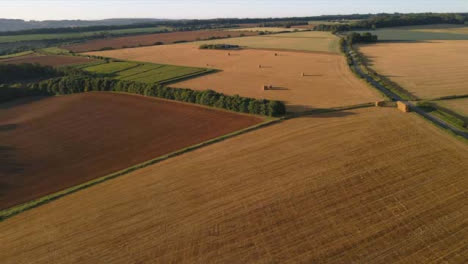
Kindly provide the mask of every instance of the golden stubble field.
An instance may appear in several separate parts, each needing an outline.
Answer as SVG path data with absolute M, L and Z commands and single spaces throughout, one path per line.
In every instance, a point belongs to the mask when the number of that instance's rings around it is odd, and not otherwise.
M 411 43 L 382 43 L 370 45 L 361 45 L 360 50 L 364 55 L 370 59 L 371 66 L 379 73 L 388 77 L 416 96 L 423 99 L 430 99 L 444 96 L 468 94 L 468 51 L 468 41 L 460 40 L 454 41 L 430 41 Z
M 466 204 L 468 184 L 468 146 L 413 114 L 403 114 L 392 108 L 368 108 L 293 119 L 191 152 L 76 193 L 8 219 L 0 225 L 2 263 L 277 263 L 466 263 L 468 259 L 468 209 Z
M 248 97 L 261 98 L 286 101 L 288 111 L 299 111 L 314 108 L 324 108 L 358 104 L 378 100 L 382 97 L 375 91 L 353 75 L 348 66 L 344 57 L 340 55 L 319 53 L 275 51 L 269 50 L 252 50 L 248 49 L 235 51 L 217 50 L 200 50 L 197 45 L 189 44 L 169 45 L 99 52 L 94 52 L 90 54 L 129 60 L 178 65 L 213 68 L 222 70 L 221 72 L 191 79 L 170 85 L 174 87 L 202 90 L 210 89 L 230 95 L 237 94 Z M 263 91 L 263 85 L 273 85 L 273 90 Z

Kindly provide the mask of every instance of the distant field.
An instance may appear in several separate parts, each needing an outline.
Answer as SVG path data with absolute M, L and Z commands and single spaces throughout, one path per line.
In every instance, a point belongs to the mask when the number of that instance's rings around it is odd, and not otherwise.
M 329 32 L 308 31 L 306 32 L 300 32 L 277 34 L 263 36 L 259 36 L 238 38 L 234 38 L 227 40 L 214 40 L 197 42 L 198 45 L 205 44 L 225 43 L 242 46 L 250 48 L 267 49 L 292 50 L 307 51 L 321 52 L 340 53 L 339 49 L 338 38 Z
M 427 25 L 423 26 L 412 26 L 404 27 L 386 28 L 380 29 L 373 31 L 357 31 L 360 32 L 371 32 L 379 36 L 379 40 L 392 41 L 414 41 L 437 40 L 468 40 L 468 26 L 446 25 Z
M 468 52 L 466 52 L 468 47 L 468 41 L 429 41 L 431 42 L 409 43 L 381 43 L 370 45 L 361 45 L 360 50 L 370 60 L 370 64 L 377 72 L 386 76 L 397 83 L 417 97 L 424 99 L 431 99 L 453 95 L 461 95 L 468 94 Z
M 70 39 L 92 37 L 96 36 L 115 35 L 135 34 L 142 33 L 154 33 L 171 29 L 167 27 L 157 26 L 159 27 L 145 28 L 121 29 L 116 30 L 94 31 L 89 32 L 69 33 L 42 34 L 13 35 L 9 36 L 0 36 L 0 43 L 16 42 L 21 41 L 45 40 L 60 39 Z
M 211 71 L 210 69 L 178 66 L 170 65 L 164 65 L 133 62 L 111 62 L 83 68 L 83 70 L 95 73 L 107 75 L 117 79 L 147 83 L 159 83 L 173 81 L 178 79 L 201 74 Z
M 460 98 L 462 99 L 457 99 L 447 100 L 437 101 L 436 104 L 447 108 L 451 110 L 467 117 L 468 117 L 468 98 Z M 467 88 L 467 92 L 468 94 L 468 90 Z
M 53 66 L 62 66 L 79 64 L 90 63 L 97 60 L 86 58 L 87 57 L 72 56 L 50 55 L 44 55 L 32 54 L 29 55 L 0 60 L 0 63 L 8 64 L 37 63 L 42 65 Z
M 73 95 L 45 98 L 39 100 L 23 100 L 0 105 L 0 149 L 2 160 L 0 168 L 0 208 L 4 209 L 95 178 L 100 177 L 177 150 L 259 123 L 261 119 L 255 117 L 145 97 L 111 93 L 85 93 Z
M 272 32 L 293 31 L 298 30 L 294 28 L 290 28 L 272 27 L 252 27 L 250 28 L 240 28 L 230 29 L 227 31 L 244 31 L 267 32 Z
M 468 146 L 413 114 L 403 114 L 392 108 L 369 108 L 293 119 L 221 142 L 162 162 L 76 193 L 8 219 L 0 224 L 2 243 L 1 259 L 4 264 L 29 263 L 32 259 L 36 263 L 383 263 L 466 263 L 468 259 L 466 248 L 468 241 L 468 212 L 466 203 L 468 184 Z
M 17 57 L 28 55 L 34 53 L 33 51 L 23 51 L 25 52 L 21 52 L 7 55 L 0 56 L 0 60 L 3 59 L 5 59 Z
M 213 38 L 217 38 L 238 37 L 242 35 L 250 36 L 259 34 L 257 32 L 241 31 L 206 30 L 201 31 L 194 31 L 174 32 L 168 33 L 150 34 L 137 36 L 133 36 L 112 38 L 92 40 L 82 43 L 65 46 L 63 48 L 76 52 L 96 51 L 106 48 L 120 49 L 122 48 L 129 47 L 148 46 L 157 44 L 171 44 L 175 42 L 184 42 L 208 39 Z
M 186 65 L 192 67 L 206 67 L 223 70 L 220 72 L 172 84 L 173 87 L 188 88 L 199 90 L 211 89 L 230 95 L 238 94 L 247 97 L 260 98 L 285 101 L 289 111 L 297 111 L 308 110 L 312 108 L 333 107 L 371 102 L 382 98 L 376 92 L 354 76 L 350 70 L 343 56 L 335 54 L 300 52 L 253 50 L 248 49 L 237 51 L 209 50 L 200 50 L 196 44 L 178 44 L 99 52 L 93 52 L 89 54 L 129 60 L 178 65 Z M 272 85 L 274 89 L 266 91 L 262 90 L 264 85 Z

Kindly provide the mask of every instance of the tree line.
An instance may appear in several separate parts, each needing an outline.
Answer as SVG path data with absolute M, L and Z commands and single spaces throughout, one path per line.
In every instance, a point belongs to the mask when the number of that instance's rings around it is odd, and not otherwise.
M 199 46 L 199 49 L 211 49 L 226 50 L 239 49 L 240 47 L 239 45 L 223 44 L 203 44 Z
M 364 19 L 355 22 L 343 24 L 321 24 L 314 27 L 314 30 L 319 31 L 326 31 L 339 32 L 363 29 L 373 29 L 391 27 L 421 25 L 438 24 L 468 24 L 468 13 L 429 13 L 407 14 L 396 14 L 383 14 L 371 15 Z
M 351 45 L 358 43 L 374 43 L 378 41 L 378 36 L 376 35 L 374 35 L 368 32 L 360 34 L 361 33 L 351 32 L 353 33 L 349 33 L 346 37 L 346 41 Z
M 188 89 L 166 87 L 161 85 L 149 84 L 105 78 L 100 78 L 92 76 L 78 75 L 67 75 L 38 82 L 21 84 L 8 86 L 8 85 L 0 86 L 0 95 L 1 101 L 5 101 L 27 96 L 44 96 L 63 95 L 86 92 L 97 91 L 120 92 L 130 93 L 167 99 L 221 108 L 233 111 L 238 112 L 270 116 L 282 116 L 287 112 L 284 103 L 279 101 L 265 100 L 243 97 L 237 95 L 231 96 L 216 92 L 211 90 L 199 91 Z
M 50 78 L 62 75 L 62 73 L 54 68 L 49 66 L 42 66 L 38 64 L 0 64 L 0 83 L 6 83 L 19 82 L 27 80 L 39 79 Z

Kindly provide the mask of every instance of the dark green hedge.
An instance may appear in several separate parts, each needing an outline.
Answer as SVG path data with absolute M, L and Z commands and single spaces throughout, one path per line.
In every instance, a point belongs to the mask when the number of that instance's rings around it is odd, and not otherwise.
M 261 100 L 251 98 L 241 97 L 237 95 L 233 96 L 224 95 L 211 90 L 199 91 L 177 88 L 173 88 L 151 84 L 147 84 L 128 81 L 124 81 L 105 78 L 95 78 L 87 76 L 67 76 L 24 85 L 16 88 L 5 87 L 0 89 L 0 98 L 30 95 L 62 95 L 93 91 L 106 91 L 131 93 L 168 99 L 216 107 L 238 112 L 270 116 L 281 116 L 286 113 L 285 104 L 279 101 Z
M 38 64 L 0 64 L 0 83 L 6 83 L 22 81 L 34 79 L 47 78 L 55 77 L 60 75 L 61 73 L 52 67 L 48 66 L 42 66 Z

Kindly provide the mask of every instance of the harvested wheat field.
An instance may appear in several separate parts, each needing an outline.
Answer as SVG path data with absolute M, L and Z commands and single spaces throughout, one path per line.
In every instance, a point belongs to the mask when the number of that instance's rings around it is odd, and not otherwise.
M 368 108 L 293 119 L 188 153 L 76 193 L 8 219 L 0 225 L 0 235 L 3 239 L 3 249 L 0 253 L 3 263 L 26 263 L 32 260 L 36 263 L 394 263 L 428 263 L 432 262 L 467 263 L 468 225 L 467 191 L 468 146 L 412 114 L 404 115 L 391 108 Z
M 306 51 L 330 53 L 336 54 L 340 53 L 339 46 L 339 38 L 329 32 L 311 31 L 306 31 L 302 32 L 298 32 L 275 34 L 260 36 L 255 36 L 239 38 L 233 38 L 226 40 L 211 40 L 195 42 L 199 45 L 204 44 L 229 44 L 238 45 L 244 47 L 259 49 L 293 50 L 294 51 Z
M 0 173 L 0 208 L 4 209 L 117 171 L 157 157 L 261 122 L 260 118 L 200 107 L 139 96 L 110 93 L 84 93 L 73 95 L 47 98 L 31 101 L 18 101 L 0 105 L 0 156 L 1 160 Z
M 452 110 L 453 111 L 465 116 L 468 117 L 468 98 L 462 98 L 460 99 L 456 99 L 437 101 L 436 104 L 438 105 L 442 105 L 440 106 L 445 107 Z
M 468 94 L 468 54 L 466 51 L 468 48 L 468 41 L 427 41 L 429 42 L 411 43 L 382 43 L 370 45 L 361 45 L 360 50 L 365 56 L 369 58 L 371 67 L 379 73 L 388 77 L 416 96 L 423 99 L 430 99 L 444 96 Z
M 188 31 L 152 34 L 133 36 L 111 38 L 103 39 L 91 40 L 84 43 L 80 43 L 62 47 L 73 52 L 81 52 L 98 50 L 108 48 L 119 49 L 127 47 L 131 47 L 146 46 L 158 44 L 169 44 L 177 42 L 183 42 L 201 40 L 213 38 L 217 38 L 238 37 L 243 35 L 248 36 L 257 35 L 257 32 L 249 31 L 239 31 L 231 32 L 233 31 L 204 30 L 202 31 Z
M 5 59 L 0 60 L 0 63 L 9 64 L 35 63 L 46 66 L 62 66 L 78 64 L 82 64 L 97 61 L 86 57 L 72 56 L 48 55 L 40 55 L 32 54 L 34 55 L 29 55 L 16 57 Z
M 191 79 L 170 85 L 174 87 L 202 90 L 211 89 L 230 95 L 237 94 L 242 96 L 286 101 L 288 111 L 299 111 L 314 108 L 332 107 L 371 102 L 379 99 L 380 95 L 352 74 L 343 56 L 339 55 L 319 53 L 254 50 L 227 51 L 223 50 L 201 50 L 194 44 L 179 44 L 112 51 L 94 52 L 90 54 L 129 60 L 198 67 L 214 68 L 222 70 L 221 72 Z M 263 90 L 263 85 L 271 85 L 274 87 L 268 91 Z

